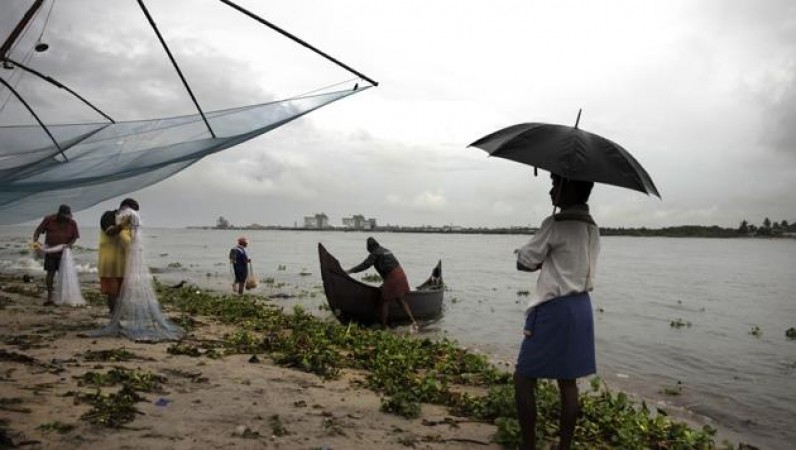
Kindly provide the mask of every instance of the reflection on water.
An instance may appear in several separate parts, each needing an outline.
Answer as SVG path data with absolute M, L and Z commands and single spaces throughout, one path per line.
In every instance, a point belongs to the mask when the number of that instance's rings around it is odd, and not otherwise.
M 791 419 L 796 416 L 796 341 L 785 338 L 785 330 L 796 325 L 796 281 L 792 275 L 796 262 L 796 240 L 730 239 L 687 239 L 604 237 L 594 299 L 599 374 L 611 384 L 703 414 L 744 435 L 750 443 L 767 448 L 789 448 L 796 438 Z M 528 236 L 382 233 L 373 235 L 399 258 L 412 284 L 423 282 L 438 259 L 442 259 L 446 285 L 445 316 L 429 328 L 503 360 L 513 361 L 518 349 L 526 297 L 520 291 L 532 291 L 536 275 L 516 271 L 512 251 L 526 241 Z M 320 241 L 348 268 L 365 258 L 365 233 L 286 231 L 245 231 L 256 275 L 308 292 L 322 293 L 316 245 Z M 227 255 L 241 231 L 149 229 L 147 255 L 161 278 L 173 283 L 185 278 L 203 287 L 229 290 L 231 281 Z M 3 242 L 24 242 L 31 230 L 15 227 L 0 227 Z M 18 250 L 0 246 L 2 265 L 23 259 Z M 279 300 L 299 302 L 316 311 L 324 296 L 306 296 L 296 300 Z M 82 230 L 81 246 L 96 248 L 96 230 Z M 91 263 L 97 254 L 86 250 L 77 255 L 79 263 Z M 669 325 L 677 318 L 692 325 L 676 328 Z M 763 332 L 758 338 L 749 333 L 755 325 Z M 662 394 L 676 386 L 680 395 Z

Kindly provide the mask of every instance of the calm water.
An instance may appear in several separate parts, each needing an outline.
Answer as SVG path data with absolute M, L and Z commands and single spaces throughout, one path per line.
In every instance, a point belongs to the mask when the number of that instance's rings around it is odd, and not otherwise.
M 785 338 L 785 330 L 796 325 L 796 240 L 739 239 L 735 240 L 604 237 L 594 299 L 599 374 L 612 386 L 634 392 L 652 400 L 683 408 L 709 418 L 722 429 L 742 434 L 746 442 L 766 448 L 792 448 L 796 438 L 793 422 L 796 412 L 796 341 Z M 447 291 L 444 316 L 432 329 L 502 360 L 512 361 L 518 351 L 523 308 L 527 298 L 517 292 L 533 290 L 535 275 L 515 271 L 512 250 L 526 242 L 527 236 L 376 233 L 374 237 L 397 254 L 413 285 L 423 282 L 438 259 L 442 259 Z M 322 293 L 316 245 L 320 241 L 348 268 L 365 258 L 364 233 L 280 231 L 249 231 L 250 249 L 256 274 L 309 292 Z M 164 281 L 187 279 L 206 288 L 231 289 L 227 254 L 239 231 L 153 229 L 146 232 L 148 260 Z M 0 268 L 37 267 L 30 259 L 19 254 L 19 247 L 32 232 L 32 228 L 0 227 Z M 84 229 L 80 245 L 96 249 L 96 230 Z M 96 254 L 87 250 L 76 255 L 89 271 L 95 262 Z M 297 300 L 315 309 L 325 300 L 319 295 Z M 682 395 L 668 397 L 660 392 L 673 387 L 682 386 Z M 669 322 L 680 318 L 691 326 L 673 329 Z M 763 333 L 759 338 L 748 334 L 754 325 Z M 183 268 L 167 267 L 179 262 Z

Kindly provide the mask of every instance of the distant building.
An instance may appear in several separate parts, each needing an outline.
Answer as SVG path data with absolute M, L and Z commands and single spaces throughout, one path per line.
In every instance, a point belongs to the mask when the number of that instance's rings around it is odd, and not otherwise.
M 362 214 L 358 214 L 351 217 L 346 217 L 342 218 L 342 223 L 343 227 L 347 229 L 362 230 L 371 230 L 376 228 L 376 219 L 372 218 L 366 219 Z
M 322 229 L 329 228 L 328 217 L 324 213 L 320 213 L 312 216 L 304 216 L 304 228 Z

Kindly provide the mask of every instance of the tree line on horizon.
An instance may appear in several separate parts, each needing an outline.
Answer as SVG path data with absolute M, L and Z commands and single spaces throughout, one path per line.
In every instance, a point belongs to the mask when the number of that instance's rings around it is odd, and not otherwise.
M 785 219 L 779 222 L 773 221 L 766 217 L 760 226 L 751 224 L 744 218 L 737 228 L 721 227 L 717 225 L 707 226 L 693 225 L 677 226 L 658 228 L 614 228 L 604 227 L 600 228 L 601 235 L 608 236 L 614 235 L 635 236 L 687 237 L 773 237 L 782 236 L 786 233 L 796 233 L 796 223 L 789 223 Z
M 696 225 L 688 225 L 657 228 L 650 228 L 600 227 L 600 233 L 604 236 L 631 236 L 676 237 L 773 237 L 783 236 L 787 233 L 796 233 L 796 222 L 790 224 L 787 220 L 771 221 L 767 216 L 760 225 L 751 224 L 744 218 L 737 228 L 721 227 L 717 225 L 708 226 Z M 509 234 L 534 232 L 535 228 L 523 227 L 512 227 L 490 228 L 479 227 L 475 228 L 461 228 L 454 230 L 448 227 L 379 227 L 384 230 L 414 232 L 437 232 L 441 231 L 464 233 L 500 233 Z M 217 219 L 214 229 L 236 229 L 240 228 L 253 229 L 264 229 L 269 227 L 254 224 L 246 227 L 233 226 L 226 218 L 222 216 Z

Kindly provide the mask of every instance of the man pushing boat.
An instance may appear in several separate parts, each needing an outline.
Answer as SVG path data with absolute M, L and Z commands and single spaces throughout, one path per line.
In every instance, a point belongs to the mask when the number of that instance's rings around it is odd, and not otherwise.
M 356 273 L 361 272 L 373 266 L 384 281 L 381 287 L 381 297 L 379 305 L 379 314 L 382 327 L 386 329 L 388 325 L 389 303 L 395 301 L 399 302 L 413 323 L 413 331 L 417 331 L 419 327 L 403 295 L 411 290 L 405 273 L 397 259 L 390 250 L 382 246 L 372 237 L 367 237 L 366 246 L 369 256 L 361 263 L 345 272 L 350 273 Z

